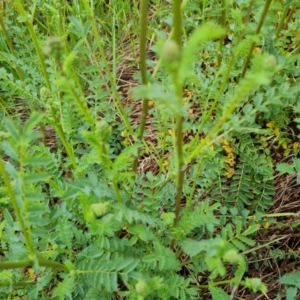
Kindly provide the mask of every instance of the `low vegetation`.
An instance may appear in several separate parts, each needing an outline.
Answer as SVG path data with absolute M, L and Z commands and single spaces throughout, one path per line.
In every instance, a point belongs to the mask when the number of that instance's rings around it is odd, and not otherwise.
M 18 0 L 0 2 L 0 103 L 1 107 L 0 136 L 0 234 L 1 238 L 0 283 L 0 299 L 244 299 L 300 299 L 299 226 L 300 167 L 299 150 L 300 108 L 299 95 L 300 1 L 266 0 L 213 1 L 115 0 L 98 1 L 76 0 Z

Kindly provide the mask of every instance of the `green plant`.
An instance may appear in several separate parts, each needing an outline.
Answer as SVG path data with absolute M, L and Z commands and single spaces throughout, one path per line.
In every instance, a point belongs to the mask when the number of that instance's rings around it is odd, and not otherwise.
M 300 273 L 298 272 L 295 272 L 288 274 L 281 277 L 280 279 L 280 283 L 287 285 L 288 285 L 288 287 L 286 291 L 286 296 L 288 300 L 296 299 L 297 295 L 297 291 L 300 289 L 299 280 Z
M 295 159 L 297 158 L 293 159 L 293 165 L 291 165 L 287 163 L 282 163 L 277 165 L 277 170 L 283 173 L 294 174 L 295 174 L 297 178 L 296 180 L 298 185 L 300 182 L 300 159 Z
M 12 6 L 1 7 L 1 37 L 0 100 L 3 117 L 0 124 L 1 219 L 0 224 L 2 258 L 0 263 L 1 297 L 26 296 L 30 299 L 115 299 L 200 299 L 209 292 L 213 299 L 232 299 L 240 287 L 249 289 L 254 293 L 268 291 L 260 278 L 249 278 L 247 254 L 282 240 L 277 238 L 264 245 L 256 244 L 257 222 L 284 214 L 267 214 L 275 193 L 273 164 L 267 142 L 271 139 L 289 142 L 284 133 L 292 118 L 291 113 L 299 87 L 293 82 L 298 73 L 285 62 L 296 62 L 297 45 L 293 40 L 285 51 L 287 34 L 294 34 L 295 30 L 291 25 L 286 33 L 283 28 L 290 22 L 288 9 L 278 1 L 252 1 L 248 9 L 247 0 L 232 4 L 227 1 L 201 2 L 172 0 L 172 17 L 158 0 L 150 7 L 147 0 L 141 0 L 139 5 L 129 2 L 105 1 L 101 2 L 56 0 L 48 3 L 17 0 Z M 122 80 L 118 67 L 123 61 L 140 68 L 141 85 L 132 88 L 126 102 L 120 95 Z M 156 58 L 152 61 L 146 53 L 153 41 Z M 149 142 L 147 136 L 149 118 L 154 139 Z M 151 170 L 143 171 L 145 157 L 149 158 Z M 134 107 L 140 107 L 140 118 L 134 117 Z M 140 47 L 138 56 L 135 48 L 137 39 Z M 126 42 L 132 48 L 125 54 Z M 278 9 L 282 14 L 280 18 L 275 14 Z

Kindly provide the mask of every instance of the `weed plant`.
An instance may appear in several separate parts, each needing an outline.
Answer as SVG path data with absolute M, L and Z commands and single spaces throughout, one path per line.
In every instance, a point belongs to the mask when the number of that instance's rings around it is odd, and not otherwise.
M 248 276 L 247 256 L 262 248 L 278 243 L 283 237 L 274 238 L 262 245 L 256 243 L 256 235 L 266 223 L 281 215 L 294 216 L 293 212 L 273 215 L 266 212 L 273 205 L 275 170 L 269 147 L 270 142 L 275 141 L 284 149 L 286 156 L 297 152 L 299 147 L 289 130 L 292 122 L 298 122 L 299 104 L 297 79 L 299 75 L 299 5 L 297 1 L 262 0 L 214 1 L 140 1 L 35 0 L 1 1 L 0 69 L 1 139 L 0 234 L 1 238 L 0 299 L 232 299 L 243 287 L 254 295 L 267 295 L 267 287 L 261 279 Z M 289 286 L 287 292 L 289 299 L 295 299 L 299 286 L 296 280 L 299 272 L 281 277 L 281 283 Z M 123 69 L 139 70 L 131 79 L 127 100 L 121 94 Z M 282 164 L 276 169 L 281 172 L 300 173 L 299 160 L 295 159 L 294 165 Z M 138 117 L 132 113 L 138 107 Z M 149 134 L 155 137 L 149 141 Z

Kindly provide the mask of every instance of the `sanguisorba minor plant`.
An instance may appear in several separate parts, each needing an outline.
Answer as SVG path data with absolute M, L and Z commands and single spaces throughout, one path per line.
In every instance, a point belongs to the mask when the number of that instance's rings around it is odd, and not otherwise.
M 231 7 L 228 1 L 213 4 L 220 12 L 221 22 L 205 22 L 206 6 L 202 5 L 203 24 L 188 35 L 183 24 L 186 1 L 173 0 L 171 30 L 166 40 L 157 42 L 156 52 L 159 58 L 152 78 L 147 72 L 147 36 L 149 9 L 147 0 L 140 0 L 139 29 L 141 85 L 133 89 L 133 101 L 142 101 L 142 112 L 138 130 L 131 124 L 130 115 L 118 92 L 118 82 L 107 55 L 105 36 L 101 31 L 99 10 L 105 10 L 115 20 L 124 16 L 123 8 L 119 10 L 116 1 L 103 4 L 85 0 L 75 1 L 22 1 L 18 0 L 1 7 L 1 50 L 4 56 L 0 71 L 2 107 L 0 169 L 2 184 L 1 191 L 1 249 L 0 276 L 1 296 L 25 296 L 29 299 L 111 299 L 123 297 L 129 299 L 200 299 L 205 291 L 214 299 L 230 299 L 241 285 L 255 292 L 266 292 L 266 287 L 259 278 L 243 277 L 248 265 L 242 253 L 256 243 L 248 237 L 257 231 L 256 225 L 246 227 L 245 222 L 250 212 L 245 207 L 265 209 L 264 204 L 257 200 L 254 207 L 249 202 L 259 183 L 265 195 L 271 195 L 269 161 L 261 159 L 263 170 L 253 162 L 253 174 L 239 168 L 228 191 L 228 182 L 221 181 L 217 197 L 201 197 L 205 185 L 220 178 L 224 163 L 222 146 L 231 161 L 236 157 L 228 142 L 234 133 L 250 132 L 269 134 L 255 123 L 255 119 L 276 103 L 265 97 L 267 87 L 278 70 L 275 56 L 266 52 L 253 53 L 254 46 L 260 43 L 262 30 L 272 1 L 259 1 L 264 4 L 257 12 L 249 30 L 256 24 L 253 32 L 248 32 L 247 25 L 239 23 L 237 6 Z M 163 124 L 157 129 L 158 143 L 152 154 L 160 169 L 159 174 L 137 172 L 140 155 L 151 149 L 143 139 L 150 101 L 154 101 L 152 112 L 153 124 Z M 183 95 L 184 87 L 192 81 L 199 94 L 194 101 L 200 109 L 197 122 L 190 121 L 189 105 Z M 212 78 L 205 78 L 198 64 L 199 55 L 206 50 L 217 62 Z M 225 48 L 226 18 L 231 11 L 240 27 L 230 47 Z M 254 147 L 246 143 L 240 151 L 242 160 L 257 154 Z M 227 203 L 234 203 L 233 221 L 224 224 Z M 117 140 L 120 134 L 132 143 L 116 149 Z M 54 147 L 47 145 L 47 133 L 49 129 L 56 138 Z M 166 173 L 161 163 L 166 149 L 168 153 L 168 165 Z M 186 130 L 193 130 L 189 140 L 184 139 Z M 208 273 L 205 284 L 198 278 Z M 118 38 L 113 27 L 112 43 Z M 252 175 L 261 182 L 248 182 Z M 117 56 L 114 48 L 113 65 Z M 241 190 L 233 186 L 236 181 Z M 23 118 L 17 117 L 20 110 Z M 155 78 L 159 71 L 161 78 Z

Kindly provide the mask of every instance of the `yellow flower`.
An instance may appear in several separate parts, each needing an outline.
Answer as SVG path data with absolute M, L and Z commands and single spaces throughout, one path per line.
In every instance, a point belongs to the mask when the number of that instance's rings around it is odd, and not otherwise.
M 233 167 L 234 167 L 236 163 L 235 162 L 233 159 L 227 159 L 226 163 L 230 166 Z
M 163 165 L 167 171 L 169 168 L 169 161 L 170 160 L 166 159 L 163 161 Z
M 271 129 L 272 133 L 277 136 L 279 135 L 280 131 L 280 129 L 276 126 L 274 121 L 271 121 L 267 123 L 266 126 Z
M 273 127 L 275 128 L 271 131 L 275 134 L 274 135 L 278 136 L 280 132 L 280 129 L 277 127 Z
M 229 145 L 228 141 L 224 138 L 221 138 L 221 141 L 220 141 L 222 145 L 224 145 L 229 146 Z
M 233 174 L 234 176 L 235 170 L 234 169 L 229 167 L 230 168 L 226 168 L 227 170 L 227 172 L 225 172 L 226 177 L 228 178 L 232 178 Z
M 227 155 L 228 159 L 233 160 L 237 157 L 236 156 L 233 152 L 231 152 L 227 153 Z
M 283 149 L 287 149 L 288 147 L 287 142 L 288 141 L 284 140 L 279 144 L 281 145 Z
M 37 279 L 36 278 L 34 271 L 34 269 L 32 268 L 28 268 L 27 270 L 29 278 L 33 280 Z
M 173 138 L 175 138 L 175 135 L 173 130 L 172 129 L 168 129 L 168 134 Z
M 191 97 L 193 94 L 194 93 L 190 90 L 186 89 L 184 89 L 184 97 Z
M 275 124 L 275 122 L 273 121 L 268 122 L 266 125 L 268 128 L 274 128 Z
M 154 104 L 154 100 L 150 99 L 148 102 L 148 107 L 152 107 Z
M 253 53 L 257 54 L 261 53 L 261 48 L 257 47 L 255 47 L 253 51 Z
M 224 145 L 223 144 L 223 148 L 227 154 L 233 153 L 233 150 L 230 146 Z
M 209 58 L 210 54 L 209 52 L 205 52 L 203 55 L 204 60 L 205 59 Z

